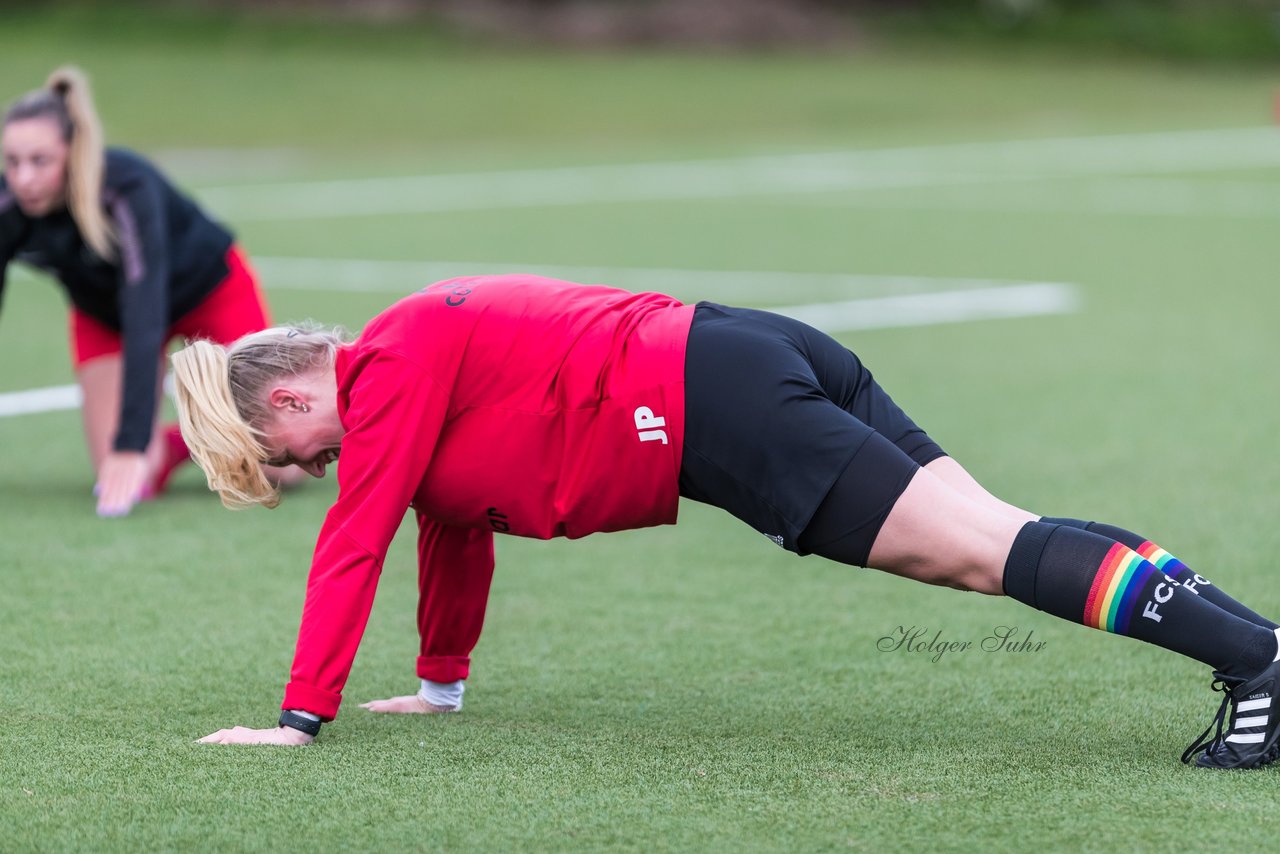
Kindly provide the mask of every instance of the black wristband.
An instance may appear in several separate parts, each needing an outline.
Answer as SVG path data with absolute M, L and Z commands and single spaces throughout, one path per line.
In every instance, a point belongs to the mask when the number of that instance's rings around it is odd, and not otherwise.
M 278 722 L 278 726 L 292 728 L 314 737 L 319 733 L 322 724 L 321 720 L 313 720 L 285 709 L 281 714 Z

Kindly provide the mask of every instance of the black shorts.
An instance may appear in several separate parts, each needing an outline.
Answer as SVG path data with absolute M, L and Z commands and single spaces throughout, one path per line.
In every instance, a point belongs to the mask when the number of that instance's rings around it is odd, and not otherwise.
M 703 303 L 697 305 L 689 336 L 686 358 L 686 419 L 680 485 L 681 496 L 723 508 L 785 548 L 800 554 L 817 553 L 862 566 L 882 523 L 918 468 L 946 453 L 895 404 L 853 353 L 820 331 L 792 319 L 762 311 Z

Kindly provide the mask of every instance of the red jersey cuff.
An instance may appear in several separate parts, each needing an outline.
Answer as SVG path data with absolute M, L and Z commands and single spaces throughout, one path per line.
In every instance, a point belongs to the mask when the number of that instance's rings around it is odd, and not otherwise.
M 287 685 L 281 708 L 288 710 L 302 710 L 318 715 L 325 721 L 330 721 L 335 718 L 341 702 L 341 694 L 325 691 L 305 683 L 291 682 Z
M 417 674 L 420 679 L 444 683 L 466 679 L 469 674 L 470 657 L 465 656 L 419 656 L 417 660 Z

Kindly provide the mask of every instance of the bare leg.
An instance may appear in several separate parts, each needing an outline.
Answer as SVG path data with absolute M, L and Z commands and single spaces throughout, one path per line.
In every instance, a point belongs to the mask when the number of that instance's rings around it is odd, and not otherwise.
M 977 500 L 955 489 L 930 469 L 932 465 L 917 472 L 890 512 L 871 549 L 868 566 L 927 583 L 1002 596 L 1004 565 L 1015 538 L 1024 524 L 1035 518 L 1023 511 L 1020 515 L 1001 511 L 996 505 L 1002 502 Z
M 1040 516 L 1007 503 L 995 497 L 982 486 L 955 460 L 948 456 L 934 460 L 925 467 L 950 487 L 971 500 L 997 512 L 1026 522 L 1040 520 Z
M 1280 677 L 1279 629 L 1267 628 L 1210 602 L 1197 591 L 1176 582 L 1119 542 L 1075 527 L 1032 522 L 999 506 L 1003 503 L 977 493 L 957 465 L 944 467 L 967 494 L 953 488 L 928 467 L 918 470 L 885 521 L 871 549 L 867 565 L 923 582 L 992 594 L 1003 592 L 1007 562 L 1010 596 L 1060 618 L 1151 643 L 1211 666 L 1228 692 L 1215 719 L 1218 731 L 1209 739 L 1212 723 L 1181 756 L 1184 763 L 1201 753 L 1196 765 L 1217 768 L 1253 768 L 1272 762 L 1280 735 L 1273 696 Z M 1106 604 L 1100 608 L 1094 596 L 1099 589 Z
M 1143 536 L 1114 526 L 1093 522 L 1085 529 L 1133 549 L 1155 563 L 1162 572 L 1200 595 L 1207 601 L 1228 612 L 1257 625 L 1274 630 L 1280 626 L 1241 603 Z M 1002 501 L 989 493 L 965 470 L 953 459 L 945 456 L 930 463 L 925 468 L 941 478 L 952 488 L 994 510 L 1025 521 L 1037 521 L 1040 517 Z
M 93 359 L 77 368 L 77 378 L 82 394 L 82 417 L 87 445 L 95 476 L 112 450 L 112 443 L 118 428 L 122 390 L 122 357 L 117 353 Z M 155 441 L 158 430 L 153 428 L 153 440 L 146 450 L 149 471 L 153 477 L 163 464 L 165 452 L 164 442 Z M 158 395 L 163 393 L 158 386 Z

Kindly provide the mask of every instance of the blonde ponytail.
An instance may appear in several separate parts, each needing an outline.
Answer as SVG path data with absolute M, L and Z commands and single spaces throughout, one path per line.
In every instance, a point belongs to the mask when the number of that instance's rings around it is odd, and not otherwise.
M 63 103 L 71 129 L 67 181 L 67 205 L 84 240 L 97 255 L 108 261 L 115 259 L 115 231 L 102 206 L 102 186 L 105 167 L 105 153 L 103 131 L 95 109 L 88 81 L 82 70 L 72 66 L 65 66 L 53 71 L 45 86 Z
M 259 504 L 271 508 L 279 504 L 279 491 L 261 468 L 269 453 L 263 444 L 263 431 L 273 415 L 265 399 L 271 384 L 284 378 L 331 368 L 344 336 L 341 330 L 328 331 L 310 328 L 276 327 L 242 337 L 227 348 L 205 341 L 196 341 L 171 356 L 181 432 L 195 461 L 205 473 L 210 489 L 219 493 L 225 507 L 239 509 Z
M 197 341 L 171 356 L 175 385 L 175 399 L 181 431 L 194 460 L 205 473 L 210 489 L 219 493 L 225 507 L 236 509 L 261 504 L 270 508 L 278 505 L 279 493 L 266 477 L 260 464 L 268 455 L 255 433 L 241 417 L 235 404 L 228 378 L 229 359 L 226 348 L 206 341 Z

